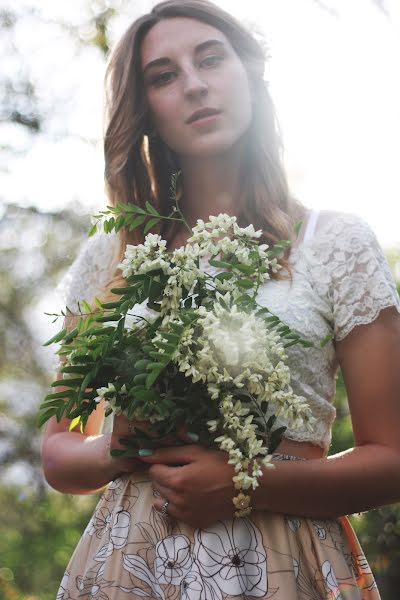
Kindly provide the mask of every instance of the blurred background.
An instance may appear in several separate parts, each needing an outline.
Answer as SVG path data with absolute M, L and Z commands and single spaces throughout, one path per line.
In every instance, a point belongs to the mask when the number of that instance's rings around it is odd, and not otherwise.
M 53 492 L 43 480 L 39 462 L 40 434 L 35 425 L 37 409 L 53 377 L 54 349 L 41 346 L 61 325 L 44 313 L 59 313 L 63 306 L 61 279 L 87 236 L 91 215 L 104 205 L 102 141 L 102 83 L 107 53 L 131 21 L 155 3 L 144 0 L 17 0 L 0 0 L 0 507 L 0 599 L 50 600 L 55 597 L 64 569 L 97 501 L 97 496 L 79 497 Z M 400 280 L 400 179 L 398 175 L 400 136 L 400 3 L 396 0 L 216 0 L 266 40 L 269 58 L 266 74 L 277 108 L 284 137 L 286 165 L 292 190 L 307 206 L 356 212 L 370 223 L 383 246 L 396 280 Z M 351 518 L 378 581 L 383 600 L 398 600 L 400 585 L 400 506 L 396 505 Z M 345 391 L 339 375 L 336 407 L 338 411 L 331 454 L 352 447 L 352 438 Z

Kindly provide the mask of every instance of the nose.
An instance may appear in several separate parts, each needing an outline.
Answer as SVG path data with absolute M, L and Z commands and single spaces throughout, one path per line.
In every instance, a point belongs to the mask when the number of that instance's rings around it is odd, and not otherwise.
M 184 87 L 184 91 L 185 95 L 189 98 L 195 98 L 208 95 L 208 83 L 204 80 L 196 69 L 191 69 L 185 74 Z

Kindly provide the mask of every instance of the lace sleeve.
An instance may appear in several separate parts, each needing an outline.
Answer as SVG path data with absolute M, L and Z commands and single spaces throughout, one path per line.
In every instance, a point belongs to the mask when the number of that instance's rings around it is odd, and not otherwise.
M 315 252 L 319 264 L 318 285 L 323 287 L 330 307 L 335 339 L 340 340 L 347 336 L 355 326 L 370 323 L 376 319 L 382 309 L 394 305 L 400 313 L 400 300 L 387 261 L 374 233 L 367 223 L 357 216 L 349 214 L 340 214 L 330 218 L 326 224 L 320 228 L 316 236 Z
M 112 274 L 111 269 L 114 261 L 117 244 L 117 236 L 113 234 L 107 234 L 100 232 L 87 240 L 83 245 L 77 257 L 58 286 L 60 294 L 63 299 L 64 304 L 73 312 L 78 311 L 78 301 L 85 300 L 92 303 L 96 296 L 105 285 Z

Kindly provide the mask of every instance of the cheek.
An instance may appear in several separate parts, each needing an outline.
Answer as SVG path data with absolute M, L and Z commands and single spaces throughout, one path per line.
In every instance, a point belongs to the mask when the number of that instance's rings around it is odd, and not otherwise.
M 166 93 L 167 94 L 159 95 L 153 97 L 149 96 L 148 99 L 148 103 L 153 124 L 156 129 L 160 132 L 167 130 L 174 125 L 174 119 L 179 113 L 175 95 Z
M 250 88 L 246 71 L 243 69 L 242 65 L 238 66 L 234 69 L 233 69 L 228 73 L 226 91 L 226 97 L 229 101 L 236 116 L 241 121 L 249 121 L 252 113 L 252 102 L 250 92 Z

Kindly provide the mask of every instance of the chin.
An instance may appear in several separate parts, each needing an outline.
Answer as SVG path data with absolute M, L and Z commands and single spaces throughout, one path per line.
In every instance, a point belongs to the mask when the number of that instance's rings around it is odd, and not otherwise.
M 188 147 L 181 150 L 178 154 L 183 157 L 202 158 L 216 158 L 225 154 L 227 154 L 238 147 L 241 143 L 243 139 L 243 134 L 239 136 L 227 136 L 211 139 L 211 136 L 207 138 L 205 137 L 201 140 L 197 140 Z

